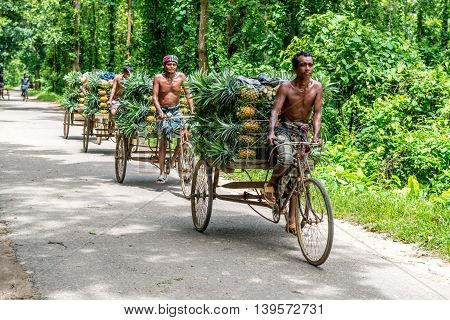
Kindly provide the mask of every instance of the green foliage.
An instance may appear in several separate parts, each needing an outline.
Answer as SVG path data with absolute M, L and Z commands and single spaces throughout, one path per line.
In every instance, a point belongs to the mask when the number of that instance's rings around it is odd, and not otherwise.
M 99 98 L 96 91 L 87 91 L 87 93 L 85 99 L 86 99 L 84 108 L 83 113 L 86 117 L 92 116 L 100 111 L 100 109 L 99 102 L 100 104 Z
M 81 88 L 81 72 L 70 72 L 64 76 L 65 86 L 64 93 L 62 99 L 62 106 L 67 109 L 71 112 L 78 107 L 78 99 L 80 98 Z
M 132 100 L 122 100 L 122 106 L 124 110 L 123 112 L 118 112 L 116 116 L 116 123 L 121 131 L 125 136 L 130 137 L 140 133 L 146 132 L 147 126 L 146 117 L 150 114 L 150 110 L 147 102 L 135 100 L 131 99 Z
M 136 72 L 131 74 L 131 76 L 124 80 L 124 84 L 125 88 L 124 90 L 123 97 L 126 100 L 135 99 L 139 100 L 143 100 L 147 99 L 152 95 L 153 85 L 153 79 L 149 74 Z
M 327 189 L 329 193 L 333 207 L 336 216 L 346 218 L 362 224 L 366 228 L 372 231 L 387 232 L 397 239 L 407 242 L 415 242 L 426 248 L 438 251 L 446 257 L 450 257 L 450 217 L 450 200 L 440 202 L 417 197 L 413 198 L 391 190 L 368 190 L 364 191 L 354 190 L 345 186 L 334 187 L 327 184 Z

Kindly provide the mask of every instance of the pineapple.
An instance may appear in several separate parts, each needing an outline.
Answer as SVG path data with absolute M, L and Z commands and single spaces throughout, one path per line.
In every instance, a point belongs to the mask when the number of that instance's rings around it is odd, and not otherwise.
M 110 83 L 106 80 L 101 80 L 100 85 L 100 87 L 104 88 L 108 88 L 110 85 Z
M 243 122 L 243 131 L 246 132 L 257 132 L 260 130 L 260 126 L 258 122 L 256 121 L 250 120 Z
M 101 96 L 99 100 L 101 101 L 99 102 L 107 102 L 108 98 L 105 96 Z
M 155 129 L 152 125 L 148 125 L 147 127 L 147 131 L 149 132 L 153 132 Z
M 186 97 L 182 97 L 181 99 L 180 97 L 180 104 L 184 105 L 188 105 L 188 101 Z
M 106 90 L 98 90 L 99 97 L 100 96 L 105 96 L 107 94 Z
M 86 95 L 82 92 L 79 94 L 80 98 L 84 98 L 85 96 Z
M 108 111 L 103 109 L 99 111 L 101 112 L 99 113 L 103 114 L 107 114 L 108 112 Z
M 84 108 L 85 105 L 81 103 L 79 104 L 78 105 L 79 108 Z
M 146 117 L 146 121 L 148 122 L 151 122 L 155 121 L 155 117 L 150 115 Z
M 239 142 L 243 144 L 250 145 L 252 145 L 255 141 L 256 140 L 255 137 L 248 135 L 239 135 L 238 138 Z
M 85 100 L 85 98 L 79 98 L 78 100 L 80 104 L 84 104 Z
M 106 108 L 107 106 L 107 104 L 103 102 L 99 104 L 100 108 Z
M 258 91 L 254 88 L 248 87 L 242 87 L 240 91 L 240 95 L 243 100 L 247 102 L 256 102 L 258 99 L 259 95 Z
M 183 107 L 185 108 L 181 108 L 181 110 L 183 114 L 187 114 L 189 112 L 188 108 L 187 108 Z
M 246 119 L 251 118 L 255 115 L 256 111 L 256 109 L 252 106 L 248 105 L 243 107 L 238 111 L 238 117 Z
M 150 106 L 150 111 L 151 113 L 155 113 L 156 111 L 156 107 L 153 105 Z
M 248 149 L 242 149 L 240 150 L 239 151 L 239 157 L 243 159 L 254 159 L 256 156 L 256 152 L 254 150 Z

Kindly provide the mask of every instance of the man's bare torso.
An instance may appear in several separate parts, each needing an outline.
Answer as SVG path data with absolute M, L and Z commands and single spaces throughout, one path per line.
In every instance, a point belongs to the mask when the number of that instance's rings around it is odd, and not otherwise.
M 122 97 L 124 89 L 123 82 L 123 75 L 121 74 L 115 76 L 114 80 L 116 83 L 116 90 L 114 94 L 114 96 L 118 98 L 121 97 Z
M 179 72 L 176 72 L 172 80 L 167 78 L 162 74 L 157 74 L 156 79 L 159 85 L 158 100 L 161 106 L 174 106 L 178 105 L 179 97 L 183 82 L 187 79 L 184 74 Z
M 312 79 L 305 89 L 299 89 L 294 86 L 291 81 L 284 82 L 280 89 L 284 90 L 285 95 L 286 95 L 284 103 L 281 110 L 281 120 L 288 121 L 300 121 L 305 122 L 309 121 L 313 112 L 315 99 L 319 89 L 321 88 L 320 83 Z

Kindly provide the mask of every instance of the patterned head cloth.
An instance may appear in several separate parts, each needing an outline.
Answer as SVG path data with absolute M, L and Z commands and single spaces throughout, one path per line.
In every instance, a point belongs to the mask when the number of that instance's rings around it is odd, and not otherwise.
M 174 63 L 178 64 L 178 57 L 174 55 L 168 55 L 163 58 L 163 64 L 165 64 L 169 62 L 176 62 Z
M 123 68 L 123 71 L 126 72 L 131 73 L 132 69 L 133 68 L 129 65 L 125 65 Z

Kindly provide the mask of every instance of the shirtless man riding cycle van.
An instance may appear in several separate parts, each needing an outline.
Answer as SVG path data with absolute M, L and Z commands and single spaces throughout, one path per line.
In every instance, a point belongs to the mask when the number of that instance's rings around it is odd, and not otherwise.
M 322 103 L 322 84 L 310 78 L 313 71 L 313 57 L 308 52 L 299 52 L 294 55 L 292 59 L 292 68 L 296 75 L 294 80 L 283 83 L 278 90 L 271 114 L 269 124 L 268 140 L 269 144 L 280 145 L 277 149 L 278 152 L 277 163 L 273 171 L 271 179 L 264 187 L 264 195 L 269 204 L 274 204 L 276 200 L 276 186 L 280 178 L 294 162 L 294 154 L 296 149 L 289 142 L 309 141 L 308 135 L 311 130 L 311 116 L 313 136 L 312 142 L 322 143 L 319 134 L 321 127 Z M 298 203 L 293 203 L 297 200 L 292 196 L 289 208 L 289 216 L 286 227 L 286 231 L 290 233 L 295 233 L 296 228 L 295 223 L 295 211 Z M 279 124 L 276 127 L 280 115 Z
M 110 106 L 110 111 L 112 115 L 115 115 L 120 105 L 120 103 L 118 99 L 122 97 L 124 89 L 124 79 L 128 78 L 130 75 L 132 70 L 131 66 L 127 65 L 123 67 L 122 74 L 119 74 L 114 77 L 113 83 L 108 103 Z
M 182 86 L 186 80 L 185 73 L 177 72 L 178 58 L 174 55 L 168 55 L 163 58 L 164 73 L 155 75 L 153 86 L 153 101 L 157 111 L 159 142 L 159 161 L 160 175 L 156 182 L 159 183 L 165 183 L 167 178 L 165 169 L 166 145 L 168 139 L 169 143 L 173 137 L 176 136 L 175 130 L 179 129 L 181 122 L 180 118 L 182 115 L 179 105 L 179 98 L 182 87 L 184 89 L 190 109 L 192 113 L 194 108 L 192 98 L 189 89 Z M 170 119 L 170 117 L 175 117 L 175 119 Z M 178 147 L 174 155 L 176 156 Z

